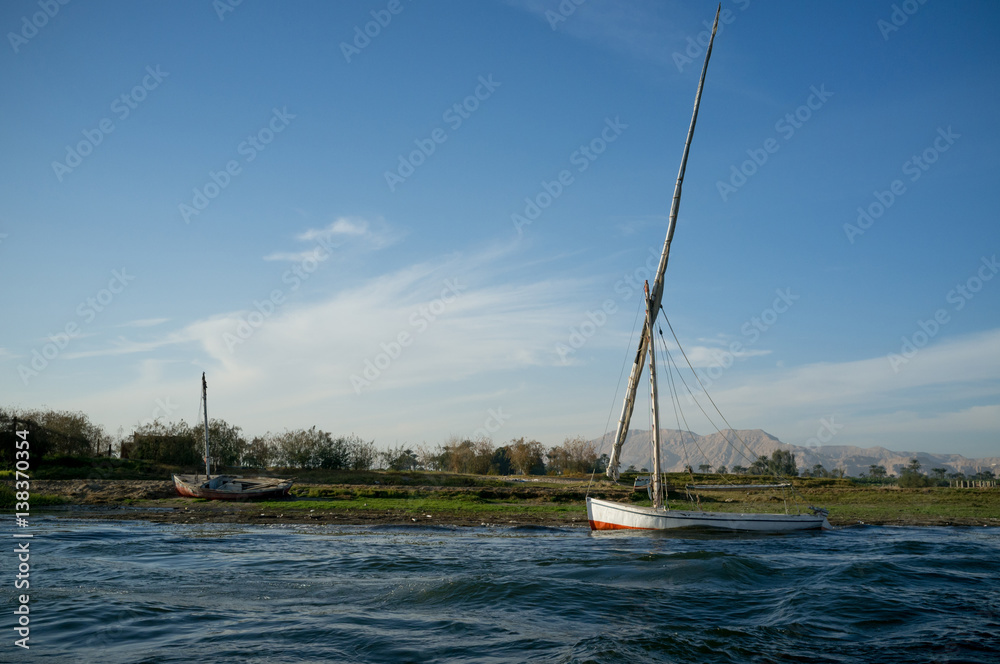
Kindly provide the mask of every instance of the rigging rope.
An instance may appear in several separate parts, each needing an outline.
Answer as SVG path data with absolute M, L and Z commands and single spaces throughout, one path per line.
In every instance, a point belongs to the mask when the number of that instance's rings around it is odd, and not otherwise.
M 673 379 L 673 371 L 677 370 L 672 357 L 667 347 L 660 331 L 661 343 L 667 359 L 668 386 L 674 408 L 678 431 L 680 435 L 680 441 L 684 459 L 684 465 L 690 476 L 692 483 L 694 482 L 693 470 L 685 441 L 685 433 L 691 430 L 687 422 L 680 404 L 679 391 Z M 696 440 L 692 436 L 692 441 L 703 456 L 705 456 Z M 691 494 L 686 492 L 689 500 L 691 500 Z M 700 510 L 700 499 L 696 504 Z M 685 425 L 681 428 L 681 420 Z
M 739 435 L 722 413 L 714 401 L 697 373 L 694 369 L 681 344 L 665 312 L 661 307 L 666 322 L 691 372 L 701 387 L 703 392 L 717 412 L 734 436 L 744 447 L 751 455 L 755 455 L 753 451 L 750 447 Z M 693 393 L 687 385 L 682 376 L 686 388 L 688 388 L 692 398 L 716 429 L 726 440 L 732 444 L 728 437 L 709 417 L 695 397 Z M 746 459 L 751 463 L 757 459 L 752 460 L 737 447 L 734 444 L 733 447 Z M 660 332 L 662 338 L 662 329 Z
M 677 371 L 678 375 L 683 381 L 683 377 L 672 355 L 667 347 L 665 340 L 662 334 L 662 329 L 658 328 L 661 344 L 667 357 L 668 364 L 669 378 L 672 385 L 673 381 L 672 371 Z M 690 426 L 687 422 L 680 404 L 679 395 L 679 391 L 675 387 L 674 392 L 677 396 L 677 408 L 685 425 L 685 430 L 690 431 Z M 692 441 L 702 458 L 707 461 L 711 460 L 694 437 Z M 695 481 L 691 464 L 687 463 L 692 482 Z M 722 480 L 728 484 L 732 482 L 723 474 L 719 473 Z M 693 394 L 689 393 L 693 401 L 697 402 Z M 683 445 L 683 430 L 682 432 L 682 447 Z M 686 446 L 684 446 L 685 454 L 686 457 Z M 739 454 L 740 450 L 736 449 Z M 685 387 L 687 388 L 686 382 Z
M 723 436 L 724 440 L 732 446 L 736 452 L 749 462 L 751 462 L 750 458 L 738 447 L 736 446 L 714 421 L 694 395 L 694 392 L 686 382 L 684 378 L 682 373 L 678 369 L 678 374 L 684 386 L 692 400 L 706 418 L 719 434 Z M 694 371 L 689 362 L 688 361 L 688 366 L 694 374 L 697 379 L 697 375 Z M 684 353 L 683 349 L 679 345 L 679 348 L 683 354 Z M 661 330 L 660 335 L 662 340 L 663 335 Z M 707 397 L 707 390 L 705 393 Z M 744 443 L 745 447 L 747 445 Z M 749 447 L 747 446 L 747 447 L 749 451 Z
M 714 401 L 689 360 L 662 306 L 660 309 L 676 343 L 690 370 L 701 387 L 704 394 L 708 398 L 715 410 L 729 428 L 733 435 L 751 455 L 755 454 L 750 447 L 739 435 L 725 417 Z M 693 392 L 687 384 L 682 375 L 679 372 L 682 382 L 693 400 L 705 416 L 722 436 L 742 456 L 749 461 L 749 457 L 735 445 L 728 438 L 708 415 L 695 397 Z M 770 467 L 771 474 L 776 480 L 789 479 L 780 474 Z M 797 490 L 792 484 L 792 495 L 805 499 Z M 659 330 L 661 341 L 663 338 L 662 329 Z

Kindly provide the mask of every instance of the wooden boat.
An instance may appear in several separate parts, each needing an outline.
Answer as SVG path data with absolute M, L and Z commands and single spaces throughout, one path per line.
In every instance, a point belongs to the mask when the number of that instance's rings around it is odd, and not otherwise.
M 645 285 L 646 319 L 630 376 L 624 403 L 606 473 L 613 480 L 618 480 L 621 450 L 627 434 L 638 385 L 647 353 L 649 357 L 650 395 L 652 415 L 653 472 L 648 486 L 652 507 L 644 507 L 587 497 L 586 502 L 589 523 L 592 530 L 665 530 L 679 528 L 703 528 L 738 531 L 779 532 L 831 528 L 825 509 L 810 507 L 811 513 L 788 514 L 787 504 L 784 514 L 710 512 L 699 510 L 673 510 L 667 505 L 661 479 L 659 410 L 656 377 L 655 349 L 652 340 L 663 291 L 663 281 L 676 222 L 687 159 L 694 131 L 704 83 L 719 18 L 717 12 L 696 95 L 693 113 L 683 153 L 670 211 L 666 238 L 652 289 L 647 281 Z
M 679 528 L 702 528 L 741 531 L 774 532 L 787 532 L 831 527 L 823 515 L 796 514 L 727 513 L 645 507 L 589 498 L 587 502 L 588 519 L 593 530 L 665 530 Z
M 207 406 L 207 381 L 203 372 L 202 381 L 202 401 L 204 409 L 205 454 L 205 475 L 172 475 L 175 487 L 180 496 L 213 500 L 248 500 L 272 498 L 287 496 L 294 480 L 263 477 L 244 478 L 226 475 L 211 476 L 211 466 Z
M 214 500 L 244 500 L 286 497 L 294 481 L 288 479 L 268 478 L 244 478 L 221 475 L 206 479 L 206 475 L 172 475 L 176 490 L 181 496 Z

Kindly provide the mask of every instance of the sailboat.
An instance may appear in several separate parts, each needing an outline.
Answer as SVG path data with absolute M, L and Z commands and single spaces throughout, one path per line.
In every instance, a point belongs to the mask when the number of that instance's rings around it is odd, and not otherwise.
M 242 500 L 276 498 L 288 495 L 294 480 L 262 477 L 244 478 L 223 475 L 211 476 L 211 464 L 207 407 L 207 381 L 203 371 L 202 380 L 202 401 L 204 409 L 205 456 L 205 475 L 173 475 L 174 487 L 181 496 L 214 500 Z
M 592 530 L 664 530 L 680 528 L 703 528 L 736 531 L 781 532 L 818 529 L 831 529 L 825 509 L 810 507 L 810 513 L 784 514 L 738 513 L 670 509 L 665 499 L 660 462 L 660 429 L 653 332 L 663 293 L 663 281 L 678 214 L 683 179 L 719 18 L 721 3 L 715 19 L 696 95 L 693 113 L 683 152 L 670 211 L 666 238 L 652 288 L 645 283 L 646 318 L 633 366 L 606 473 L 613 480 L 618 480 L 621 450 L 627 435 L 639 381 L 647 353 L 649 358 L 650 392 L 652 417 L 653 470 L 649 489 L 653 505 L 646 507 L 587 497 L 586 502 L 589 524 Z M 733 489 L 757 488 L 761 485 L 729 486 Z M 788 483 L 770 486 L 789 487 Z

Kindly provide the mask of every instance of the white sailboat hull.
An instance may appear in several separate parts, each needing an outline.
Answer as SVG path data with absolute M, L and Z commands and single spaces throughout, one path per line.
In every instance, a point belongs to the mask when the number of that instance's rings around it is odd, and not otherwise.
M 825 516 L 806 514 L 789 515 L 784 514 L 729 513 L 658 509 L 630 505 L 587 497 L 588 519 L 592 530 L 664 530 L 680 528 L 704 528 L 735 531 L 782 532 L 832 528 Z

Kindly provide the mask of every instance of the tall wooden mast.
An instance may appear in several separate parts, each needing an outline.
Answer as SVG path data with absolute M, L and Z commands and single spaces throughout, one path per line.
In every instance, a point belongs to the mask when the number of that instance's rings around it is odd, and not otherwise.
M 210 479 L 210 461 L 209 438 L 209 430 L 207 410 L 207 382 L 203 371 L 202 381 L 203 387 L 203 393 L 202 400 L 204 408 L 204 422 L 205 444 L 205 467 L 206 481 Z
M 653 458 L 652 489 L 652 507 L 658 509 L 663 507 L 663 502 L 661 486 L 660 431 L 657 384 L 656 379 L 655 350 L 655 343 L 649 350 L 650 392 L 652 419 L 652 433 L 651 437 Z M 646 281 L 644 290 L 647 306 L 646 326 L 648 330 L 649 337 L 652 339 L 655 316 L 650 296 L 648 281 Z
M 716 33 L 721 7 L 720 3 L 715 19 L 697 90 L 692 117 L 683 152 L 669 215 L 667 234 L 649 299 L 654 322 L 662 301 L 663 281 L 679 209 L 682 186 L 689 152 L 694 132 L 704 83 Z M 650 345 L 652 329 L 651 325 L 644 328 L 630 375 L 627 391 L 616 433 L 606 473 L 611 478 L 617 480 L 619 476 L 620 456 L 621 449 L 627 434 L 635 400 L 638 385 L 646 355 Z

